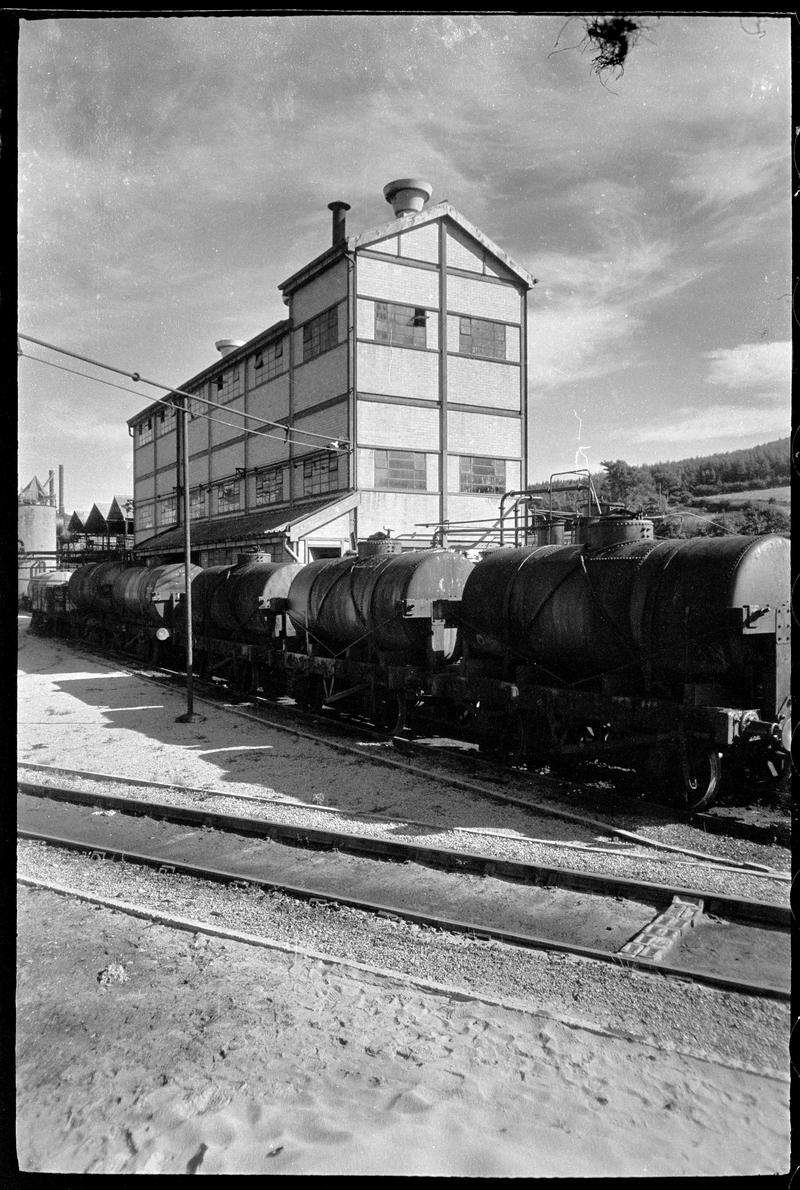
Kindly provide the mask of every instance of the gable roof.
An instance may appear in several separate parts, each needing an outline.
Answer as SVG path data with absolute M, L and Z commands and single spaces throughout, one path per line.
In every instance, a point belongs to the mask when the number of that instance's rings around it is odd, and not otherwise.
M 90 511 L 88 516 L 84 522 L 84 528 L 86 532 L 93 533 L 102 533 L 106 531 L 107 527 L 108 515 L 110 511 L 111 505 L 105 503 L 101 504 L 95 503 Z
M 85 524 L 89 516 L 89 510 L 83 509 L 74 509 L 67 523 L 68 530 L 72 532 L 83 532 Z
M 468 220 L 448 202 L 444 201 L 429 207 L 424 208 L 421 212 L 396 218 L 383 225 L 366 231 L 358 235 L 347 238 L 346 243 L 349 250 L 353 251 L 359 248 L 364 248 L 375 242 L 402 231 L 407 231 L 444 217 L 450 220 L 468 236 L 475 240 L 501 264 L 518 278 L 528 288 L 532 288 L 536 282 L 530 273 L 512 259 L 506 252 Z
M 107 519 L 117 521 L 124 521 L 131 520 L 133 515 L 132 511 L 126 511 L 126 505 L 134 506 L 132 496 L 116 495 L 112 499 L 109 513 Z
M 50 503 L 49 492 L 41 483 L 35 475 L 31 480 L 18 494 L 18 502 L 30 504 Z

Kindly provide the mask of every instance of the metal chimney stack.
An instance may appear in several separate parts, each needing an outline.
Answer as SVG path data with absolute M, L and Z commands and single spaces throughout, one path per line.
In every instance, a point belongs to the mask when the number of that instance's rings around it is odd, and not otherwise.
M 48 479 L 49 503 L 51 506 L 55 506 L 55 486 L 54 471 L 50 468 Z
M 328 204 L 328 208 L 332 213 L 332 245 L 335 246 L 344 241 L 346 237 L 346 223 L 345 212 L 350 209 L 350 204 L 338 200 Z
M 59 514 L 63 516 L 64 514 L 64 466 L 59 463 L 59 487 L 58 510 Z

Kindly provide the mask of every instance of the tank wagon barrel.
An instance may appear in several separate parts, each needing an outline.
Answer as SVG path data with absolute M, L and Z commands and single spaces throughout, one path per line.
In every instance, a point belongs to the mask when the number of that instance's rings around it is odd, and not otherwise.
M 756 758 L 742 746 L 758 738 L 783 751 L 778 767 L 784 767 L 790 729 L 789 650 L 789 541 L 777 536 L 655 541 L 644 523 L 638 536 L 629 521 L 615 542 L 611 517 L 604 524 L 600 546 L 591 535 L 586 545 L 500 549 L 488 555 L 468 577 L 460 605 L 449 609 L 451 619 L 462 625 L 465 659 L 458 682 L 438 689 L 464 697 L 483 686 L 482 704 L 476 715 L 478 732 L 495 739 L 499 721 L 510 723 L 510 748 L 523 756 L 538 749 L 576 756 L 608 754 L 632 744 L 657 746 L 647 759 L 651 768 L 680 768 L 690 799 L 698 804 L 713 797 L 719 781 L 719 759 L 726 750 Z
M 585 518 L 570 543 L 494 549 L 476 563 L 456 552 L 437 548 L 403 551 L 391 540 L 360 542 L 358 554 L 294 565 L 245 554 L 233 565 L 191 569 L 192 626 L 185 624 L 183 564 L 147 568 L 110 561 L 83 566 L 68 576 L 44 575 L 36 580 L 34 631 L 66 629 L 154 657 L 161 645 L 180 666 L 191 628 L 198 675 L 220 677 L 241 692 L 291 693 L 303 707 L 337 707 L 365 717 L 391 733 L 402 728 L 409 712 L 519 763 L 607 761 L 633 768 L 651 782 L 667 781 L 694 808 L 712 802 L 724 770 L 760 787 L 787 772 L 791 727 L 790 672 L 790 546 L 781 536 L 655 540 L 650 522 L 625 514 Z

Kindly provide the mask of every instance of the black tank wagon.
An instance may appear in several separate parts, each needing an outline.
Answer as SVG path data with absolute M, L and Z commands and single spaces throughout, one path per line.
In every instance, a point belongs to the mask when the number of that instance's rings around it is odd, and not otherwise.
M 789 540 L 777 535 L 655 540 L 651 522 L 631 515 L 576 518 L 572 542 L 492 549 L 476 564 L 457 551 L 435 548 L 402 552 L 391 540 L 361 542 L 358 553 L 302 566 L 243 555 L 235 565 L 192 570 L 192 634 L 196 669 L 200 677 L 218 676 L 242 693 L 289 694 L 306 709 L 327 707 L 367 718 L 387 732 L 425 725 L 474 742 L 514 764 L 530 765 L 604 761 L 634 769 L 650 784 L 665 784 L 693 809 L 712 803 L 725 773 L 750 786 L 770 785 L 788 772 L 791 729 Z M 68 631 L 137 652 L 148 659 L 163 645 L 180 665 L 187 643 L 183 565 L 149 568 L 104 562 L 75 571 L 67 583 L 49 582 L 46 598 L 63 609 L 51 625 L 45 603 L 34 620 L 32 631 Z

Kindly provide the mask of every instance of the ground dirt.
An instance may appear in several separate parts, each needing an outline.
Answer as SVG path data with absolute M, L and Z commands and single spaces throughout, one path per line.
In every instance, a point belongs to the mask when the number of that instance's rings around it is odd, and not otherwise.
M 18 886 L 17 1052 L 17 1156 L 21 1170 L 72 1174 L 109 1173 L 651 1177 L 788 1173 L 788 1072 L 768 1064 L 756 1046 L 744 1066 L 712 1047 L 704 1057 L 637 1037 L 617 1035 L 602 1022 L 542 1009 L 533 989 L 527 1003 L 496 1003 L 458 988 L 436 987 L 313 955 L 299 932 L 295 949 L 250 943 L 172 927 L 41 887 Z M 230 716 L 208 707 L 202 727 L 172 727 L 180 696 L 151 691 L 117 669 L 26 638 L 20 686 L 20 756 L 32 761 L 201 784 L 236 766 L 236 753 L 220 752 L 231 735 Z M 243 769 L 229 779 L 255 783 L 252 749 L 264 730 L 254 725 L 240 734 Z M 283 789 L 278 751 L 297 747 L 274 740 L 270 785 Z M 311 787 L 322 779 L 311 754 L 303 763 Z M 147 736 L 154 703 L 161 709 L 158 734 Z M 349 765 L 341 777 L 352 789 L 360 771 Z M 298 780 L 297 752 L 285 771 Z M 392 776 L 386 774 L 381 794 L 391 798 Z

